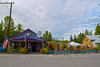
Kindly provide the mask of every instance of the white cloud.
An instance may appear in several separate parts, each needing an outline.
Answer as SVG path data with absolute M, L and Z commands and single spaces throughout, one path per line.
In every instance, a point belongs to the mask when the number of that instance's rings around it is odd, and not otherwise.
M 16 24 L 20 22 L 26 27 L 24 28 L 30 28 L 36 32 L 40 30 L 43 32 L 46 30 L 50 31 L 52 32 L 54 37 L 57 38 L 62 38 L 64 37 L 65 39 L 69 38 L 70 34 L 74 33 L 77 34 L 80 32 L 85 32 L 83 31 L 87 28 L 90 29 L 94 29 L 93 25 L 90 23 L 99 23 L 93 18 L 97 16 L 98 15 L 94 15 L 93 12 L 97 12 L 98 11 L 94 9 L 96 8 L 98 9 L 97 3 L 98 5 L 99 0 L 94 0 L 96 1 L 92 0 L 93 1 L 89 0 L 74 0 L 76 1 L 70 0 L 28 0 L 30 1 L 24 0 L 13 0 L 15 3 L 15 5 L 13 5 L 13 9 L 12 18 L 13 16 L 15 23 L 16 21 Z M 4 17 L 5 16 L 1 17 L 0 18 L 0 19 Z M 11 0 L 6 0 L 9 1 L 13 1 Z M 4 15 L 6 14 L 1 14 Z M 92 20 L 87 20 L 90 19 Z

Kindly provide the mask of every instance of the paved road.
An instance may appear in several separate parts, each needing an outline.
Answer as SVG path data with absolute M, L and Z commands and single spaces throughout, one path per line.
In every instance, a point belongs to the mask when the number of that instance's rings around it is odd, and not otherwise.
M 48 55 L 34 54 L 23 54 L 25 55 L 19 54 L 0 54 L 0 67 L 100 67 L 100 54 L 75 54 L 61 55 Z

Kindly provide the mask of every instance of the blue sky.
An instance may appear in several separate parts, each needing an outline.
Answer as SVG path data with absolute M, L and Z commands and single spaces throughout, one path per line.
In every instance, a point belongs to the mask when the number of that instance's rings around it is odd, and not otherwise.
M 58 39 L 69 39 L 70 35 L 72 34 L 72 35 L 76 34 L 76 35 L 81 32 L 84 32 L 86 28 L 87 29 L 92 30 L 94 33 L 94 30 L 96 26 L 97 23 L 100 23 L 100 18 L 98 17 L 100 14 L 100 5 L 99 7 L 100 0 L 0 0 L 2 2 L 7 1 L 11 2 L 9 1 L 13 1 L 16 3 L 13 5 L 13 9 L 12 16 L 16 24 L 20 23 L 19 22 L 23 24 L 25 28 L 25 29 L 29 28 L 36 32 L 40 31 L 39 30 L 43 33 L 47 30 L 51 32 L 52 32 L 53 37 L 57 38 Z M 0 19 L 3 19 L 4 16 L 9 15 L 9 11 L 8 8 L 4 5 L 0 5 Z M 8 5 L 7 5 L 8 7 L 10 6 Z

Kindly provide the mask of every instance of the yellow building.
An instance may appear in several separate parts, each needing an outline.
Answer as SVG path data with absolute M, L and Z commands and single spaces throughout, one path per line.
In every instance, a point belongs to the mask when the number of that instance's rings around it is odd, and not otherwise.
M 94 46 L 97 42 L 97 40 L 100 41 L 97 39 L 100 39 L 100 35 L 85 35 L 85 37 L 83 39 L 83 45 L 93 44 Z M 99 41 L 98 43 L 100 43 Z

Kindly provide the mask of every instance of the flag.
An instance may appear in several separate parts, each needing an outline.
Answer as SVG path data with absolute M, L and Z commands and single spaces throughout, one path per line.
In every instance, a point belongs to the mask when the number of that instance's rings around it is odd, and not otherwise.
M 88 43 L 88 47 L 91 47 L 90 43 L 89 45 Z
M 52 48 L 52 44 L 51 42 L 49 47 Z
M 82 49 L 83 47 L 83 45 L 81 44 Z
M 5 38 L 3 46 L 4 49 L 7 47 L 8 41 L 7 37 L 5 35 Z

